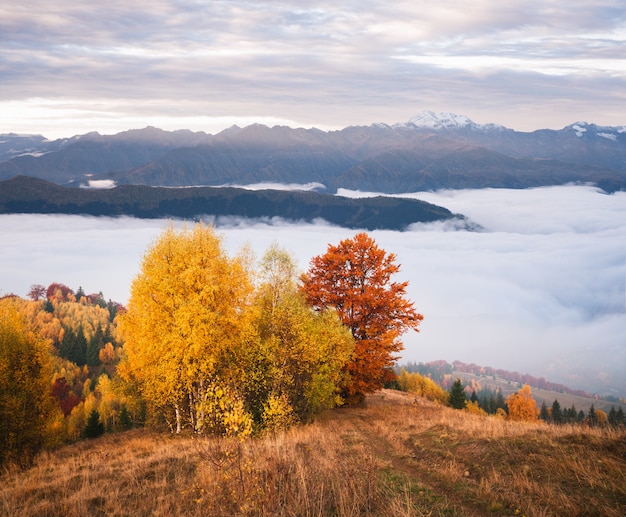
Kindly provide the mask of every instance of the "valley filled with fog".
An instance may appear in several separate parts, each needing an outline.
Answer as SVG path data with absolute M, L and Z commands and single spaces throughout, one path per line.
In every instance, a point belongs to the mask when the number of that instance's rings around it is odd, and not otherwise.
M 520 190 L 495 189 L 447 191 L 409 195 L 461 213 L 481 227 L 480 231 L 457 230 L 452 223 L 416 224 L 404 232 L 386 231 L 369 232 L 383 249 L 396 254 L 402 269 L 396 280 L 409 280 L 408 294 L 424 317 L 420 334 L 405 334 L 402 361 L 458 360 L 528 373 L 589 391 L 626 395 L 626 191 L 608 195 L 588 186 L 567 186 Z M 142 256 L 151 242 L 171 222 L 164 220 L 47 215 L 0 215 L 0 296 L 12 293 L 25 297 L 31 284 L 63 283 L 76 290 L 80 286 L 88 293 L 102 291 L 105 298 L 127 303 L 131 279 L 138 273 Z M 328 244 L 354 235 L 355 231 L 324 224 L 294 224 L 277 221 L 251 221 L 221 219 L 216 222 L 231 254 L 248 243 L 259 258 L 273 241 L 292 253 L 303 271 L 311 258 L 325 251 Z M 338 193 L 352 198 L 369 194 L 342 190 Z

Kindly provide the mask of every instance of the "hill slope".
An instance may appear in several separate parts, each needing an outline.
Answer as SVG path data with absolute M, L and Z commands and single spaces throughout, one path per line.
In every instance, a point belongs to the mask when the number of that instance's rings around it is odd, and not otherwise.
M 181 189 L 151 187 L 143 185 L 124 185 L 111 189 L 101 190 L 79 189 L 64 187 L 38 179 L 26 177 L 17 177 L 0 183 L 0 213 L 57 213 L 102 216 L 118 216 L 125 215 L 143 218 L 162 218 L 167 217 L 186 218 L 231 216 L 250 218 L 269 218 L 278 217 L 296 222 L 322 219 L 330 223 L 350 228 L 401 230 L 412 223 L 448 220 L 457 217 L 447 209 L 418 200 L 383 197 L 353 199 L 312 192 L 300 192 L 265 190 L 255 191 L 233 188 L 220 188 L 202 187 Z
M 281 434 L 243 443 L 173 436 L 138 430 L 81 442 L 41 456 L 32 470 L 7 472 L 1 478 L 0 513 L 9 516 L 56 515 L 61 507 L 68 517 L 91 514 L 132 515 L 369 515 L 374 516 L 427 515 L 476 516 L 491 515 L 591 515 L 622 516 L 626 511 L 626 431 L 515 423 L 491 417 L 482 417 L 440 406 L 402 393 L 387 390 L 369 397 L 362 406 L 329 411 L 319 422 Z

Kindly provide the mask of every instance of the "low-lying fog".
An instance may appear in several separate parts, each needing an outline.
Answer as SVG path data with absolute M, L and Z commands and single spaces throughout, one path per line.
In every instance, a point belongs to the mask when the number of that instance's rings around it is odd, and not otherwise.
M 448 191 L 410 195 L 460 212 L 484 228 L 481 232 L 456 231 L 442 224 L 415 225 L 405 232 L 379 231 L 370 232 L 381 247 L 396 254 L 402 270 L 397 280 L 409 280 L 409 296 L 425 317 L 420 333 L 405 335 L 403 361 L 458 360 L 528 373 L 591 391 L 626 394 L 626 192 L 605 195 L 592 187 L 569 186 L 523 190 L 491 190 Z M 14 293 L 25 297 L 31 284 L 65 283 L 75 290 L 81 285 L 87 293 L 102 291 L 105 298 L 127 303 L 131 279 L 137 274 L 141 257 L 152 240 L 170 223 L 164 220 L 115 219 L 74 216 L 0 215 L 0 295 Z M 325 252 L 327 245 L 353 235 L 355 231 L 322 224 L 297 224 L 219 220 L 219 229 L 232 253 L 248 242 L 259 257 L 274 240 L 293 254 L 304 271 L 311 257 Z M 363 194 L 342 190 L 341 195 L 358 196 Z

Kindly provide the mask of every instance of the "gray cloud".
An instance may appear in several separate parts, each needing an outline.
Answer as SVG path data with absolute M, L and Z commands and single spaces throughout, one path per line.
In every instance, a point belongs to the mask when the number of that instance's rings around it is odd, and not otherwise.
M 371 233 L 381 247 L 396 254 L 402 267 L 399 279 L 409 279 L 409 296 L 425 316 L 421 333 L 405 335 L 404 360 L 456 359 L 546 376 L 550 380 L 588 389 L 599 389 L 608 384 L 626 395 L 626 193 L 607 196 L 590 187 L 557 187 L 525 190 L 446 191 L 415 196 L 465 214 L 485 228 L 482 232 L 450 231 L 440 225 L 420 225 L 407 232 L 376 231 Z M 162 221 L 55 216 L 1 215 L 0 226 L 4 244 L 0 250 L 0 289 L 24 296 L 31 284 L 58 281 L 89 292 L 102 290 L 106 298 L 126 302 L 131 280 L 139 269 L 139 261 L 151 241 L 170 223 Z M 311 258 L 355 232 L 323 224 L 292 225 L 283 223 L 219 220 L 220 228 L 232 253 L 248 242 L 259 257 L 274 240 L 294 254 L 302 270 L 306 269 Z
M 307 126 L 338 127 L 359 123 L 404 121 L 423 108 L 461 112 L 481 122 L 499 122 L 517 129 L 561 127 L 581 117 L 601 124 L 624 124 L 621 113 L 626 87 L 626 60 L 622 55 L 626 34 L 626 10 L 621 2 L 509 2 L 498 4 L 484 0 L 461 5 L 459 0 L 438 2 L 297 2 L 219 1 L 201 2 L 107 2 L 106 8 L 89 2 L 35 2 L 6 5 L 0 24 L 0 72 L 2 121 L 0 131 L 23 130 L 56 133 L 95 129 L 110 132 L 160 121 L 167 130 L 187 126 L 210 130 L 211 117 L 226 117 L 216 125 L 238 117 L 271 117 Z

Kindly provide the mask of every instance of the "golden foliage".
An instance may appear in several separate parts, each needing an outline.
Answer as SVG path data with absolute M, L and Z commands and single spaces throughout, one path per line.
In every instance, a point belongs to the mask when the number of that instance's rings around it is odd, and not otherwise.
M 428 377 L 426 377 L 416 372 L 409 373 L 405 368 L 402 368 L 398 377 L 398 384 L 401 390 L 412 393 L 430 400 L 438 402 L 442 404 L 447 404 L 449 393 Z
M 469 399 L 466 403 L 464 410 L 468 412 L 469 413 L 479 415 L 484 415 L 486 416 L 487 414 L 483 409 L 479 407 L 479 405 L 477 401 L 469 401 Z
M 51 367 L 49 347 L 38 335 L 28 328 L 25 315 L 17 310 L 20 306 L 18 299 L 0 299 L 0 465 L 10 461 L 26 467 L 47 441 L 47 432 L 54 429 L 52 421 L 55 417 L 52 402 L 49 383 Z
M 532 395 L 531 389 L 529 385 L 525 385 L 517 392 L 506 397 L 506 402 L 508 409 L 508 416 L 510 420 L 533 422 L 538 420 L 539 412 L 536 402 Z
M 241 260 L 228 257 L 222 249 L 220 238 L 211 227 L 199 224 L 190 230 L 185 228 L 178 233 L 170 226 L 147 251 L 142 261 L 140 274 L 133 280 L 127 312 L 121 317 L 119 325 L 125 339 L 125 360 L 119 371 L 128 380 L 137 380 L 144 398 L 155 407 L 173 409 L 176 421 L 176 429 L 179 433 L 185 422 L 195 428 L 202 415 L 197 406 L 204 399 L 214 377 L 219 374 L 227 385 L 229 376 L 237 371 L 230 367 L 237 349 L 249 347 L 256 338 L 251 327 L 250 298 L 252 287 L 249 276 Z

